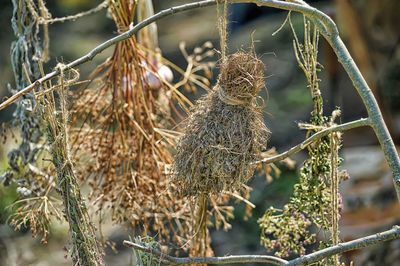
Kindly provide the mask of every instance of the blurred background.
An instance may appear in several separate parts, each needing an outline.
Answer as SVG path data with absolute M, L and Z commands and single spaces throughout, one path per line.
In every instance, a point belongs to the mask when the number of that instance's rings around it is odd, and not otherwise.
M 307 122 L 312 108 L 312 102 L 305 78 L 298 65 L 294 55 L 292 42 L 293 36 L 287 24 L 280 32 L 272 36 L 286 18 L 287 12 L 249 4 L 236 4 L 229 7 L 229 23 L 228 50 L 233 53 L 239 48 L 247 49 L 251 44 L 251 35 L 254 30 L 255 48 L 266 65 L 266 86 L 268 93 L 262 92 L 265 103 L 265 121 L 272 133 L 269 145 L 282 152 L 302 141 L 306 133 L 298 129 L 297 122 Z M 400 0 L 321 0 L 308 2 L 331 16 L 337 24 L 343 39 L 378 101 L 392 136 L 396 144 L 400 145 L 400 32 L 398 28 L 400 24 Z M 346 241 L 387 229 L 400 222 L 400 209 L 393 186 L 390 172 L 372 130 L 366 127 L 345 131 L 341 156 L 345 159 L 341 167 L 348 170 L 351 179 L 341 184 L 344 207 L 340 228 L 342 241 Z M 237 206 L 231 230 L 227 232 L 212 230 L 212 245 L 217 256 L 247 254 L 266 254 L 265 250 L 259 243 L 260 230 L 257 221 L 269 206 L 279 207 L 287 202 L 297 180 L 297 172 L 281 166 L 282 174 L 271 182 L 267 182 L 265 176 L 257 175 L 248 183 L 254 188 L 250 200 L 257 205 L 248 221 L 243 219 L 245 207 L 242 203 Z M 0 186 L 0 265 L 71 265 L 70 259 L 64 259 L 67 231 L 67 224 L 54 224 L 47 246 L 42 245 L 38 239 L 32 239 L 28 227 L 25 231 L 15 232 L 6 222 L 11 210 L 5 208 L 19 196 L 13 189 Z M 159 43 L 164 57 L 185 70 L 187 61 L 178 47 L 184 41 L 189 54 L 208 40 L 219 50 L 219 37 L 216 22 L 217 13 L 215 7 L 211 7 L 178 14 L 165 18 L 158 23 Z M 87 53 L 94 47 L 117 34 L 113 21 L 107 17 L 104 11 L 72 21 L 50 25 L 50 50 L 51 60 L 45 65 L 47 73 L 59 62 L 67 63 Z M 337 105 L 342 109 L 341 123 L 368 116 L 355 89 L 327 43 L 321 38 L 319 60 L 325 68 L 320 74 L 325 115 L 329 116 Z M 12 1 L 0 1 L 0 99 L 10 95 L 6 84 L 13 86 L 14 82 L 10 59 L 10 45 L 15 38 L 11 27 Z M 377 245 L 363 250 L 346 253 L 344 257 L 347 262 L 353 260 L 356 265 L 391 265 L 400 264 L 400 240 Z M 122 247 L 122 240 L 128 238 L 129 232 L 111 225 L 105 225 L 106 231 L 120 253 L 107 250 L 107 265 L 130 265 L 132 252 Z M 46 4 L 53 17 L 61 17 L 83 11 L 98 5 L 101 1 L 91 0 L 53 0 Z M 90 62 L 79 67 L 82 79 L 113 52 L 112 46 Z M 192 2 L 185 0 L 153 0 L 155 12 L 172 6 Z M 7 152 L 16 143 L 8 142 L 0 147 L 0 172 L 7 167 Z M 295 13 L 292 17 L 296 31 L 302 36 L 303 20 L 301 15 Z M 12 120 L 13 106 L 0 111 L 0 123 Z M 306 157 L 305 152 L 293 156 L 298 168 Z M 206 91 L 200 89 L 195 93 L 184 93 L 194 101 Z M 216 67 L 210 84 L 214 84 L 219 71 Z

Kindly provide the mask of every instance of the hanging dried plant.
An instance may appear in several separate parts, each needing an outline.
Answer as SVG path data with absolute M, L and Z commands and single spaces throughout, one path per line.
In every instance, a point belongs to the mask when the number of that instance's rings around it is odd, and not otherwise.
M 195 209 L 196 216 L 193 226 L 195 237 L 192 244 L 190 256 L 208 256 L 212 255 L 207 225 L 209 223 L 208 202 L 210 198 L 211 206 L 215 205 L 215 197 L 224 192 L 234 195 L 243 190 L 243 186 L 254 173 L 256 166 L 253 162 L 259 159 L 261 151 L 265 149 L 269 132 L 264 123 L 261 113 L 261 109 L 257 104 L 256 98 L 258 93 L 264 85 L 264 78 L 263 74 L 265 66 L 252 50 L 249 52 L 239 51 L 222 59 L 221 66 L 221 72 L 217 84 L 214 89 L 198 101 L 185 125 L 184 134 L 180 139 L 177 148 L 173 170 L 173 175 L 179 185 L 178 190 L 182 196 L 192 196 L 197 202 Z M 241 197 L 245 202 L 248 195 L 248 190 L 245 198 Z M 228 211 L 226 215 L 232 214 Z M 226 197 L 225 202 L 230 198 Z
M 309 158 L 305 160 L 299 172 L 299 183 L 295 185 L 293 195 L 288 203 L 281 209 L 269 208 L 259 220 L 261 231 L 261 243 L 269 251 L 275 250 L 275 256 L 286 257 L 292 254 L 305 255 L 305 246 L 312 244 L 316 241 L 316 234 L 310 232 L 309 228 L 313 223 L 324 233 L 324 240 L 320 242 L 320 248 L 338 244 L 339 240 L 338 233 L 338 222 L 342 205 L 337 183 L 347 178 L 345 173 L 338 174 L 338 168 L 342 160 L 338 155 L 341 139 L 340 133 L 333 133 L 323 137 L 308 147 Z M 315 26 L 313 28 L 310 21 L 304 18 L 304 44 L 300 44 L 291 22 L 290 15 L 288 19 L 294 35 L 294 49 L 297 60 L 306 77 L 310 89 L 314 107 L 312 111 L 309 124 L 299 124 L 300 129 L 307 129 L 307 136 L 310 136 L 324 129 L 335 125 L 335 119 L 341 115 L 339 110 L 334 110 L 330 119 L 323 115 L 323 100 L 319 86 L 318 73 L 322 67 L 317 58 L 318 48 L 319 32 Z M 334 257 L 317 265 L 339 265 L 339 256 Z M 332 239 L 327 238 L 329 232 Z
M 258 159 L 261 151 L 265 149 L 268 136 L 268 131 L 263 122 L 261 111 L 256 102 L 256 98 L 258 93 L 264 85 L 263 72 L 265 67 L 261 60 L 257 58 L 253 51 L 247 52 L 239 51 L 221 62 L 221 72 L 218 83 L 211 92 L 199 100 L 197 104 L 185 125 L 185 133 L 179 142 L 175 159 L 174 176 L 180 185 L 179 190 L 183 196 L 192 196 L 206 194 L 217 194 L 223 191 L 235 191 L 240 190 L 241 184 L 246 182 L 254 173 L 255 167 L 252 163 Z
M 50 218 L 62 219 L 60 212 L 60 203 L 55 194 L 54 178 L 49 173 L 54 169 L 41 159 L 47 155 L 45 140 L 47 136 L 44 134 L 45 122 L 37 109 L 37 102 L 33 92 L 25 95 L 16 101 L 16 109 L 13 114 L 13 119 L 10 125 L 3 125 L 3 129 L 10 127 L 17 128 L 20 132 L 19 146 L 7 153 L 9 169 L 0 176 L 0 182 L 6 186 L 15 183 L 20 198 L 9 207 L 14 209 L 8 221 L 17 230 L 28 226 L 34 237 L 41 236 L 42 243 L 46 243 L 50 230 Z M 47 14 L 47 10 L 42 1 L 38 1 L 37 6 L 31 1 L 19 1 L 13 0 L 13 16 L 11 22 L 17 40 L 11 44 L 11 61 L 15 79 L 15 88 L 9 87 L 10 91 L 14 94 L 30 84 L 32 80 L 37 80 L 41 76 L 39 61 L 47 59 L 48 39 L 46 26 L 44 27 L 43 36 L 44 42 L 40 41 L 41 31 L 38 13 Z
M 137 229 L 146 233 L 152 231 L 167 240 L 172 234 L 180 242 L 188 231 L 191 213 L 189 203 L 174 193 L 175 184 L 167 173 L 172 160 L 168 146 L 176 136 L 176 132 L 167 129 L 176 125 L 169 110 L 175 109 L 171 99 L 176 99 L 181 106 L 185 106 L 190 102 L 172 86 L 168 86 L 168 75 L 163 77 L 160 73 L 162 67 L 159 55 L 149 52 L 137 43 L 134 37 L 116 44 L 112 57 L 96 68 L 90 76 L 91 83 L 76 94 L 72 110 L 72 140 L 75 157 L 81 178 L 88 181 L 92 188 L 91 198 L 98 206 L 101 211 L 111 207 L 113 221 L 117 223 L 128 221 Z M 123 0 L 121 1 L 110 1 L 109 11 L 120 32 L 127 30 L 134 19 L 136 1 Z

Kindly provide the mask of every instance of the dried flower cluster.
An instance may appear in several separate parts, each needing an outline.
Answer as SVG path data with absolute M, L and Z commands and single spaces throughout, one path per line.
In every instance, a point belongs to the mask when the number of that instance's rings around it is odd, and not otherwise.
M 314 243 L 316 239 L 316 235 L 309 232 L 309 227 L 313 224 L 327 232 L 329 232 L 332 225 L 332 197 L 330 176 L 331 174 L 331 160 L 330 135 L 323 138 L 309 149 L 309 154 L 310 158 L 305 161 L 300 171 L 300 178 L 299 183 L 294 186 L 294 191 L 289 203 L 284 206 L 283 210 L 272 208 L 268 209 L 264 215 L 258 221 L 262 230 L 261 237 L 261 244 L 265 246 L 269 251 L 276 250 L 275 256 L 286 257 L 292 253 L 301 255 L 305 255 L 305 246 Z M 326 247 L 328 245 L 329 239 L 324 239 Z M 346 179 L 345 175 L 341 174 L 339 178 Z M 339 213 L 343 205 L 339 202 Z M 325 120 L 327 118 L 321 117 Z
M 305 254 L 305 246 L 315 242 L 315 235 L 310 235 L 307 229 L 311 224 L 311 221 L 307 218 L 303 214 L 292 208 L 292 205 L 285 205 L 284 210 L 281 210 L 270 207 L 265 213 L 263 217 L 259 219 L 260 226 L 262 231 L 261 236 L 261 242 L 266 248 L 268 252 L 276 250 L 275 255 L 281 257 L 286 257 L 293 253 L 303 255 Z

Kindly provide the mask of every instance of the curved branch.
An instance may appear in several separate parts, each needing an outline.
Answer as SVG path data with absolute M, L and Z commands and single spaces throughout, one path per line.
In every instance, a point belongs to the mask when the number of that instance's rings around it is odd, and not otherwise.
M 220 257 L 183 257 L 181 258 L 168 255 L 157 250 L 134 243 L 130 241 L 124 240 L 123 243 L 126 246 L 131 247 L 156 256 L 163 260 L 169 261 L 162 264 L 185 264 L 183 265 L 192 264 L 219 264 L 242 263 L 267 263 L 275 265 L 288 265 L 288 261 L 277 257 L 265 255 L 243 255 Z
M 104 42 L 96 47 L 87 54 L 66 65 L 65 70 L 76 67 L 84 63 L 92 60 L 95 56 L 116 43 L 132 37 L 137 32 L 144 27 L 163 18 L 177 13 L 199 8 L 216 5 L 218 3 L 224 3 L 224 0 L 207 0 L 203 1 L 197 2 L 174 7 L 161 11 L 138 24 L 134 26 L 131 25 L 129 30 Z M 337 35 L 338 33 L 336 26 L 330 17 L 326 15 L 322 12 L 302 2 L 293 3 L 275 0 L 227 0 L 228 3 L 255 3 L 258 5 L 269 6 L 271 7 L 300 12 L 310 17 L 313 17 L 321 20 L 325 27 L 324 32 L 329 35 Z M 39 79 L 12 96 L 0 104 L 0 111 L 11 104 L 20 97 L 27 94 L 45 82 L 59 75 L 60 71 L 56 70 Z
M 370 118 L 363 118 L 358 120 L 327 128 L 316 133 L 299 144 L 293 147 L 287 151 L 272 157 L 266 158 L 253 163 L 253 164 L 262 163 L 272 163 L 280 161 L 302 150 L 315 141 L 333 132 L 340 131 L 348 130 L 354 128 L 364 126 L 372 126 Z
M 386 159 L 393 174 L 393 179 L 399 202 L 400 200 L 400 159 L 393 141 L 384 120 L 377 102 L 372 92 L 352 58 L 343 42 L 339 36 L 327 37 L 329 36 L 324 36 L 335 52 L 338 58 L 338 60 L 342 65 L 348 75 L 366 107 L 367 111 L 372 123 L 374 131 L 378 139 Z
M 396 225 L 390 230 L 343 243 L 341 243 L 335 246 L 326 248 L 322 250 L 288 261 L 277 257 L 262 255 L 244 255 L 221 257 L 195 257 L 191 258 L 187 257 L 180 258 L 178 257 L 174 257 L 151 248 L 145 247 L 129 241 L 123 241 L 124 245 L 152 254 L 165 260 L 164 264 L 201 264 L 208 263 L 217 264 L 240 263 L 268 263 L 276 265 L 308 265 L 316 262 L 336 254 L 340 254 L 351 250 L 355 250 L 359 249 L 382 242 L 400 238 L 400 227 Z

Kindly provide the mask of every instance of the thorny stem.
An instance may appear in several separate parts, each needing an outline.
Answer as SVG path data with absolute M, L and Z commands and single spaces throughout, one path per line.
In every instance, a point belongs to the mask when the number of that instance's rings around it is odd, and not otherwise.
M 358 120 L 327 128 L 316 133 L 299 144 L 284 152 L 283 153 L 254 162 L 255 164 L 262 163 L 268 163 L 266 164 L 277 162 L 282 160 L 302 150 L 308 146 L 315 141 L 323 137 L 328 135 L 333 132 L 342 131 L 352 129 L 357 127 L 366 126 L 372 126 L 371 118 L 363 118 Z
M 151 248 L 145 247 L 129 241 L 124 240 L 123 244 L 130 247 L 155 255 L 165 260 L 162 264 L 197 264 L 208 263 L 217 264 L 240 263 L 269 263 L 275 265 L 309 265 L 336 254 L 347 252 L 347 251 L 360 249 L 380 242 L 387 241 L 400 238 L 400 227 L 396 225 L 390 230 L 379 233 L 343 243 L 330 247 L 321 250 L 289 261 L 274 256 L 258 255 L 243 255 L 237 256 L 215 257 L 208 257 L 184 258 L 174 257 Z

